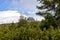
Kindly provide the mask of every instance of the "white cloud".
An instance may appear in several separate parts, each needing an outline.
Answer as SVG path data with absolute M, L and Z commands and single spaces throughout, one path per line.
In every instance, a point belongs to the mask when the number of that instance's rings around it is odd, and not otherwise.
M 44 17 L 36 15 L 35 12 L 29 12 L 28 10 L 29 15 L 26 16 L 31 17 L 32 17 L 37 21 L 42 21 L 40 20 L 44 19 Z
M 20 15 L 21 14 L 16 11 L 12 11 L 10 10 L 8 11 L 0 11 L 0 24 L 5 23 L 7 23 L 18 22 Z
M 10 23 L 14 22 L 14 23 L 18 22 L 18 21 L 20 17 L 21 13 L 18 13 L 18 11 L 14 11 L 8 10 L 10 11 L 0 11 L 0 24 L 5 23 Z M 28 18 L 29 17 L 33 17 L 35 20 L 40 21 L 43 19 L 43 18 L 34 14 L 34 11 L 32 15 L 30 11 L 29 13 L 31 15 L 27 15 L 27 16 L 23 14 L 22 13 L 23 16 Z
M 33 16 L 33 17 L 36 21 L 40 21 L 44 19 L 43 17 L 36 15 Z
M 34 11 L 36 9 L 37 1 L 38 0 L 20 0 L 20 5 L 22 8 L 23 9 L 31 11 Z
M 30 14 L 26 16 L 30 17 L 29 16 L 34 18 L 36 21 L 36 18 L 39 22 L 40 21 L 45 18 L 42 17 L 40 16 L 37 16 L 35 13 L 38 11 L 36 7 L 38 3 L 37 0 L 20 0 L 20 6 L 23 8 L 21 9 L 28 10 L 28 14 Z
M 10 11 L 0 11 L 0 17 L 5 17 L 16 16 L 20 16 L 20 15 L 17 11 L 13 11 L 9 10 Z
M 37 0 L 12 0 L 11 5 L 12 5 L 18 9 L 19 10 L 23 10 L 34 11 L 36 10 Z
M 0 24 L 6 23 L 10 23 L 14 22 L 14 23 L 18 22 L 19 18 L 18 16 L 13 17 L 15 16 L 11 17 L 8 17 L 0 19 Z

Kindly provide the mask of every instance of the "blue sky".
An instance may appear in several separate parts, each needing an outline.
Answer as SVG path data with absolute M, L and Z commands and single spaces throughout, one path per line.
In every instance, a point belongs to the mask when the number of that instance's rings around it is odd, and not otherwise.
M 27 15 L 29 11 L 30 12 L 36 12 L 36 7 L 37 1 L 35 0 L 0 0 L 0 11 L 4 11 L 11 10 L 15 10 L 19 12 L 21 12 Z
M 27 17 L 32 17 L 38 20 L 44 19 L 40 16 L 38 16 L 35 14 L 37 11 L 36 4 L 37 6 L 37 0 L 0 0 L 0 19 L 2 19 L 4 20 L 0 20 L 0 22 L 3 22 L 1 23 L 6 22 L 7 22 L 8 19 L 12 22 L 10 19 L 17 21 L 15 20 L 20 18 L 19 17 L 18 18 L 19 14 L 23 13 L 22 14 Z M 10 16 L 12 16 L 16 17 L 14 18 Z M 7 18 L 5 19 L 3 18 Z

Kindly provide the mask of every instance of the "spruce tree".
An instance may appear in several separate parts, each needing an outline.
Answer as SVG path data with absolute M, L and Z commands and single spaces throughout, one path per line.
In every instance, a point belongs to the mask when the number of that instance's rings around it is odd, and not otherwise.
M 50 27 L 51 24 L 52 26 L 56 27 L 57 26 L 60 24 L 59 22 L 60 22 L 60 0 L 38 0 L 40 4 L 41 2 L 42 6 L 37 6 L 38 9 L 40 10 L 45 10 L 44 12 L 39 11 L 38 13 L 35 14 L 43 16 L 48 23 Z M 54 13 L 50 13 L 50 11 L 54 12 Z M 46 10 L 45 9 L 46 9 Z

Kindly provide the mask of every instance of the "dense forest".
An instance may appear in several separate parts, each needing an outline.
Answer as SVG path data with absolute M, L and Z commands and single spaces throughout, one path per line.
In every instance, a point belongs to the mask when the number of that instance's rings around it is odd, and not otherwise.
M 28 21 L 25 19 L 20 19 L 18 23 L 5 24 L 1 24 L 0 27 L 0 40 L 60 40 L 60 0 L 38 0 L 40 4 L 41 3 L 44 5 L 42 6 L 38 6 L 36 7 L 40 10 L 48 9 L 44 12 L 40 12 L 40 11 L 37 13 L 35 14 L 43 16 L 45 19 L 46 20 L 38 21 Z M 50 10 L 51 12 L 51 10 L 55 12 L 54 14 L 49 13 Z
M 1 24 L 0 27 L 0 40 L 60 40 L 60 26 L 56 26 L 56 27 L 48 24 L 45 20 L 44 20 L 40 22 L 38 21 L 34 21 L 30 22 L 24 19 L 22 19 L 22 21 L 21 19 L 19 23 L 5 24 Z

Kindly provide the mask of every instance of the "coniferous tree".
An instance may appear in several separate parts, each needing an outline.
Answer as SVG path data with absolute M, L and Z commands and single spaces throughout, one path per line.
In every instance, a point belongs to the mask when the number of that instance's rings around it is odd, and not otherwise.
M 55 27 L 59 25 L 60 23 L 59 24 L 60 20 L 60 0 L 37 0 L 44 5 L 40 6 L 38 6 L 36 7 L 40 10 L 45 10 L 46 11 L 43 12 L 39 11 L 39 12 L 35 14 L 43 16 L 48 23 L 48 25 L 46 26 L 51 25 Z M 53 14 L 48 12 L 50 11 L 55 12 Z M 48 9 L 46 10 L 45 9 Z

